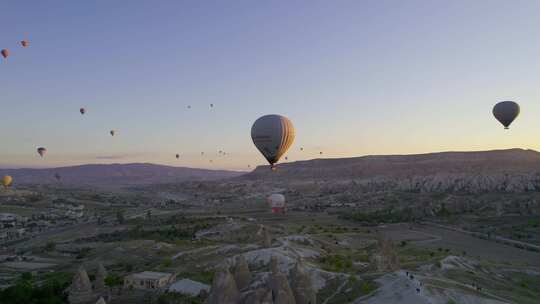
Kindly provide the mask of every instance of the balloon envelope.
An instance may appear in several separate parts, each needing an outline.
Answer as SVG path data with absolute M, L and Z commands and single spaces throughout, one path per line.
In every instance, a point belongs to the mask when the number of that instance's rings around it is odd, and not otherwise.
M 6 187 L 10 186 L 13 180 L 11 176 L 7 175 L 5 175 L 2 179 L 1 181 L 3 186 Z
M 263 155 L 273 168 L 275 163 L 277 163 L 281 157 L 293 143 L 295 136 L 295 131 L 292 122 L 286 117 L 279 115 L 266 115 L 257 119 L 254 123 L 251 130 L 251 135 L 253 142 L 256 147 Z
M 85 114 L 86 111 L 85 108 L 80 108 L 80 112 L 81 114 Z
M 111 136 L 114 136 L 115 134 L 115 130 L 111 130 L 110 132 Z
M 42 157 L 46 154 L 47 150 L 47 149 L 43 147 L 39 147 L 37 150 L 38 154 Z
M 493 114 L 498 121 L 507 129 L 508 129 L 511 123 L 516 119 L 520 112 L 520 106 L 516 102 L 510 101 L 503 101 L 496 104 L 493 109 Z
M 7 49 L 2 49 L 0 52 L 3 57 L 6 58 L 9 56 L 9 50 Z
M 29 41 L 27 40 L 23 40 L 22 39 L 21 44 L 23 47 L 28 47 L 29 43 Z
M 176 154 L 176 158 L 179 159 L 180 155 L 178 154 Z

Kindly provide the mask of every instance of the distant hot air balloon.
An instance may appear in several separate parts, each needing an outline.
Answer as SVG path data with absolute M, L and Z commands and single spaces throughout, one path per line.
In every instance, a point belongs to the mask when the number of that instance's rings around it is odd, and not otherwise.
M 60 181 L 61 177 L 62 176 L 58 173 L 55 173 L 54 176 L 56 180 Z
M 285 160 L 288 160 L 288 157 L 286 155 Z
M 201 152 L 201 156 L 204 155 L 204 152 Z
M 9 50 L 7 49 L 2 49 L 0 52 L 3 57 L 6 58 L 9 56 Z
M 303 151 L 305 149 L 302 147 L 300 147 L 300 151 Z
M 37 150 L 38 154 L 42 157 L 46 154 L 47 150 L 47 149 L 43 147 L 39 147 Z
M 187 108 L 190 109 L 191 109 L 191 105 L 188 105 Z
M 80 108 L 80 112 L 83 116 L 86 112 L 86 109 L 84 108 Z
M 512 101 L 503 101 L 496 104 L 492 110 L 493 114 L 498 121 L 506 128 L 504 129 L 509 129 L 510 124 L 516 119 L 520 112 L 520 106 L 516 102 Z
M 112 136 L 116 135 L 115 134 L 115 130 L 110 130 L 111 137 Z
M 284 195 L 277 193 L 275 193 L 270 195 L 267 199 L 268 202 L 271 208 L 272 213 L 285 213 L 286 201 Z
M 322 151 L 318 153 L 321 155 L 324 153 Z
M 26 48 L 27 47 L 29 46 L 29 41 L 27 40 L 24 40 L 20 41 L 21 45 Z
M 176 159 L 179 159 L 180 155 L 178 154 L 176 154 Z
M 266 115 L 257 119 L 254 123 L 251 129 L 251 135 L 253 142 L 258 150 L 259 150 L 270 164 L 272 169 L 274 169 L 275 165 L 292 144 L 295 137 L 295 131 L 292 122 L 286 117 L 278 115 Z
M 6 188 L 10 186 L 13 180 L 11 176 L 7 175 L 5 175 L 2 179 L 1 181 L 2 185 Z
M 215 107 L 214 106 L 211 102 L 210 107 L 211 108 Z

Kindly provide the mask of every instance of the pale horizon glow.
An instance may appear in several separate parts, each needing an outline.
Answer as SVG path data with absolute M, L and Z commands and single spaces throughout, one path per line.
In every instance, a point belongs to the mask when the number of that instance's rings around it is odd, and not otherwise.
M 35 2 L 9 1 L 0 12 L 0 48 L 9 48 L 12 56 L 0 62 L 0 168 L 42 168 L 97 163 L 148 163 L 210 169 L 249 170 L 266 163 L 251 142 L 250 129 L 255 119 L 266 114 L 279 114 L 290 118 L 296 128 L 296 140 L 288 154 L 289 162 L 307 159 L 389 154 L 410 154 L 450 151 L 472 151 L 517 148 L 539 150 L 540 110 L 540 34 L 540 1 L 433 1 L 423 0 L 401 1 L 378 0 L 362 1 L 282 1 L 256 2 L 246 1 L 206 2 L 160 1 L 159 5 L 144 1 L 59 1 Z M 508 131 L 491 116 L 492 105 L 501 100 L 514 100 L 521 105 L 522 113 Z M 47 147 L 48 153 L 42 160 L 36 152 L 38 146 Z M 28 38 L 31 46 L 23 49 L 18 42 Z M 113 138 L 108 134 L 110 128 L 118 132 Z M 79 112 L 80 106 L 88 110 L 83 117 Z M 227 156 L 218 156 L 219 149 L 225 151 Z

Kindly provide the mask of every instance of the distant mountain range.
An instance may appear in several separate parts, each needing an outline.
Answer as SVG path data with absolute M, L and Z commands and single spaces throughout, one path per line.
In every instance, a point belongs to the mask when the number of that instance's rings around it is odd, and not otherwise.
M 0 169 L 0 177 L 7 174 L 12 176 L 14 180 L 14 185 L 43 184 L 51 184 L 81 186 L 98 186 L 111 187 L 144 185 L 164 183 L 171 183 L 196 180 L 196 181 L 224 179 L 239 176 L 242 172 L 219 170 L 211 170 L 181 167 L 176 167 L 144 163 L 135 163 L 131 164 L 93 164 L 76 166 L 41 169 Z M 58 173 L 60 180 L 55 177 Z
M 270 171 L 268 166 L 262 166 L 250 173 L 240 177 L 241 179 L 286 181 L 301 180 L 324 180 L 328 181 L 353 180 L 358 184 L 374 189 L 395 189 L 419 192 L 459 191 L 468 192 L 501 191 L 509 192 L 540 191 L 540 153 L 533 150 L 510 149 L 474 152 L 448 152 L 408 155 L 368 156 L 351 158 L 327 159 L 318 159 L 279 164 L 275 172 Z
M 59 185 L 117 187 L 172 183 L 191 181 L 207 181 L 233 178 L 237 181 L 269 181 L 281 183 L 294 182 L 309 182 L 315 180 L 330 182 L 352 181 L 359 187 L 363 187 L 367 190 L 384 190 L 393 189 L 417 192 L 483 192 L 498 191 L 511 192 L 540 191 L 540 152 L 520 149 L 510 149 L 476 152 L 448 152 L 408 155 L 367 156 L 350 158 L 324 159 L 316 159 L 279 164 L 276 171 L 271 171 L 268 166 L 260 166 L 250 173 L 221 170 L 210 170 L 149 164 L 118 164 L 88 165 L 43 169 L 0 169 L 0 176 L 7 174 L 13 176 L 15 185 L 41 184 L 55 184 Z M 55 177 L 56 173 L 61 176 L 60 182 Z

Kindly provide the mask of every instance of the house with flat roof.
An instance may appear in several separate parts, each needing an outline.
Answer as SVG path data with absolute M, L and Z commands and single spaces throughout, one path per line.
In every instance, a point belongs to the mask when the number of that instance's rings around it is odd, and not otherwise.
M 146 271 L 138 273 L 130 274 L 124 278 L 124 288 L 131 288 L 147 290 L 159 289 L 164 287 L 176 280 L 176 275 L 174 274 L 159 272 Z

